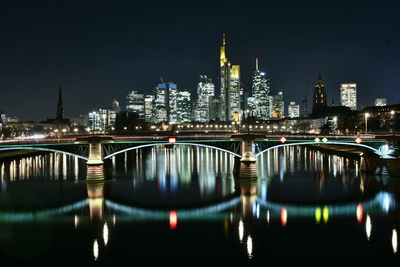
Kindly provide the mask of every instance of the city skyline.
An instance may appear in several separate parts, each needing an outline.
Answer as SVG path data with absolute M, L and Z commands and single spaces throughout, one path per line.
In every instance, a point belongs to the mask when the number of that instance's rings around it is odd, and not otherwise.
M 159 22 L 144 17 L 138 13 L 153 8 L 144 3 L 134 7 L 122 1 L 110 7 L 114 13 L 106 18 L 101 16 L 107 7 L 103 3 L 93 6 L 88 3 L 55 3 L 46 8 L 45 0 L 42 5 L 18 8 L 12 3 L 4 4 L 5 28 L 4 42 L 0 46 L 0 50 L 3 60 L 0 66 L 0 87 L 3 95 L 0 101 L 0 109 L 24 119 L 43 120 L 53 117 L 59 83 L 63 89 L 63 99 L 66 116 L 76 116 L 108 104 L 113 97 L 123 103 L 128 91 L 139 90 L 149 94 L 161 77 L 166 81 L 174 81 L 179 88 L 195 92 L 199 75 L 207 75 L 214 83 L 218 93 L 220 88 L 218 61 L 222 33 L 226 31 L 228 58 L 241 68 L 241 80 L 247 93 L 251 90 L 251 78 L 255 68 L 253 59 L 260 58 L 260 69 L 266 72 L 271 82 L 271 91 L 276 92 L 283 90 L 286 104 L 292 101 L 301 104 L 308 86 L 308 110 L 311 110 L 312 92 L 320 70 L 327 92 L 327 102 L 340 104 L 340 83 L 357 82 L 359 109 L 373 105 L 375 98 L 388 98 L 388 104 L 397 104 L 400 100 L 396 91 L 398 84 L 395 71 L 398 66 L 398 41 L 395 17 L 397 7 L 394 3 L 377 9 L 368 1 L 362 4 L 338 2 L 324 5 L 314 1 L 299 3 L 288 1 L 284 3 L 269 3 L 255 2 L 254 7 L 247 7 L 243 10 L 223 2 L 212 5 L 207 9 L 209 20 L 204 24 L 215 28 L 203 27 L 199 22 L 189 18 L 189 10 L 200 12 L 174 2 L 154 8 L 155 15 L 170 11 L 177 15 L 174 20 Z M 242 14 L 249 19 L 231 22 L 221 21 L 217 14 L 222 7 L 233 15 Z M 298 25 L 290 25 L 282 20 L 286 15 L 300 19 Z M 150 25 L 139 27 L 135 24 L 142 18 Z M 281 17 L 273 11 L 285 10 Z M 188 19 L 185 26 L 180 22 L 183 18 Z M 164 41 L 168 36 L 175 42 Z M 355 35 L 351 33 L 356 29 L 361 30 Z M 378 19 L 370 21 L 371 14 Z M 27 12 L 30 8 L 38 12 Z M 265 17 L 262 12 L 271 15 Z M 34 43 L 26 42 L 27 38 Z

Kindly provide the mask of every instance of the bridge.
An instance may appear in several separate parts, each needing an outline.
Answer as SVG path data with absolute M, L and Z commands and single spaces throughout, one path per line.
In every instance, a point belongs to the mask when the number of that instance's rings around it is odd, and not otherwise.
M 79 158 L 86 161 L 90 174 L 88 179 L 97 180 L 104 179 L 103 172 L 103 165 L 104 161 L 122 153 L 143 148 L 163 146 L 170 147 L 183 145 L 209 148 L 225 152 L 235 157 L 235 170 L 240 177 L 247 178 L 257 178 L 256 164 L 258 157 L 273 149 L 299 145 L 312 146 L 317 148 L 352 153 L 362 156 L 362 165 L 365 170 L 391 175 L 400 175 L 399 158 L 395 155 L 390 155 L 390 145 L 400 141 L 400 137 L 394 136 L 387 136 L 365 135 L 361 137 L 352 135 L 319 136 L 315 135 L 271 135 L 247 133 L 240 133 L 236 134 L 204 135 L 195 134 L 191 135 L 161 136 L 105 136 L 99 135 L 62 138 L 50 138 L 15 140 L 0 140 L 0 151 L 31 151 L 61 153 Z

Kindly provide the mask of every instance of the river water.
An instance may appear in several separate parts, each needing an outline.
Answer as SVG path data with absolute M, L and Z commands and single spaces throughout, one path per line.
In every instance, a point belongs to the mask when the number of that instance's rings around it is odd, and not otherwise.
M 306 147 L 289 147 L 272 150 L 260 156 L 257 163 L 258 180 L 241 180 L 233 175 L 234 158 L 227 153 L 206 148 L 176 146 L 168 147 L 148 148 L 117 155 L 105 163 L 105 182 L 90 184 L 85 183 L 87 167 L 80 159 L 60 154 L 45 154 L 0 160 L 0 257 L 3 264 L 78 264 L 105 266 L 120 264 L 139 265 L 153 264 L 171 266 L 192 264 L 213 265 L 318 265 L 322 266 L 383 264 L 390 262 L 399 263 L 398 240 L 400 218 L 398 210 L 399 179 L 365 174 L 359 170 L 359 159 L 323 153 Z

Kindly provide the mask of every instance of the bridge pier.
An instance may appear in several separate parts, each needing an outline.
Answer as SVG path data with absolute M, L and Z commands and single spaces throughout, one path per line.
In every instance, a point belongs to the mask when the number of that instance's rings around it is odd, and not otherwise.
M 251 137 L 253 136 L 245 136 L 242 142 L 242 152 L 241 150 L 242 157 L 238 163 L 237 164 L 241 163 L 240 164 L 239 168 L 239 178 L 248 179 L 257 179 L 257 173 L 256 158 L 254 154 L 254 138 Z
M 89 141 L 89 158 L 87 162 L 87 175 L 86 180 L 89 181 L 95 181 L 104 180 L 104 163 L 102 159 L 102 150 L 101 139 L 95 138 L 90 138 Z

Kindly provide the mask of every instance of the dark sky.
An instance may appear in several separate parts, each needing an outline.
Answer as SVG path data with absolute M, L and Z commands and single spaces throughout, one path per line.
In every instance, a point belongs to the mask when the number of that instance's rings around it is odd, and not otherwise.
M 359 107 L 372 105 L 376 97 L 387 97 L 390 105 L 400 103 L 400 5 L 393 1 L 250 1 L 143 1 L 34 1 L 22 1 L 2 0 L 0 6 L 0 109 L 25 119 L 41 120 L 55 117 L 58 85 L 62 85 L 66 116 L 74 116 L 98 108 L 110 106 L 113 98 L 117 98 L 124 107 L 127 90 L 142 90 L 149 94 L 162 76 L 165 80 L 177 82 L 178 88 L 195 90 L 200 73 L 212 77 L 218 88 L 219 48 L 223 31 L 227 36 L 227 56 L 232 63 L 241 65 L 243 83 L 247 91 L 251 88 L 250 80 L 255 57 L 260 57 L 261 68 L 270 76 L 273 91 L 284 90 L 286 103 L 293 101 L 302 102 L 309 79 L 308 97 L 310 101 L 319 69 L 326 86 L 329 102 L 339 103 L 339 87 L 341 82 L 356 82 L 358 86 Z

